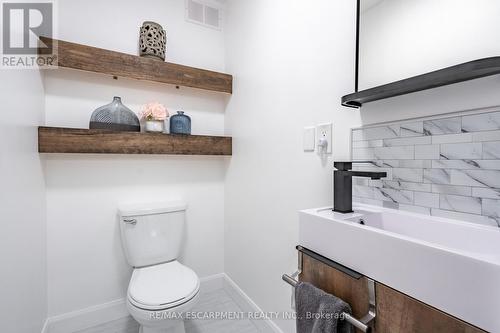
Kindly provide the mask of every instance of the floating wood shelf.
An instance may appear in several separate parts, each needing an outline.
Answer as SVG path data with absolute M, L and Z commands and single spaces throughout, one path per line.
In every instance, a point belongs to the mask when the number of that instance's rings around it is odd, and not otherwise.
M 358 108 L 365 103 L 411 93 L 424 90 L 452 84 L 470 80 L 493 75 L 500 74 L 500 57 L 492 57 L 477 60 L 449 67 L 417 76 L 376 87 L 350 94 L 342 97 L 342 105 L 349 107 Z
M 232 76 L 227 74 L 201 69 L 186 66 L 162 61 L 98 48 L 44 37 L 39 38 L 44 44 L 52 46 L 57 55 L 57 65 L 61 67 L 92 72 L 127 78 L 157 82 L 227 93 L 232 93 Z
M 232 138 L 219 136 L 180 135 L 158 134 L 131 132 L 116 132 L 105 130 L 99 130 L 77 129 L 50 127 L 39 127 L 38 132 L 39 153 L 80 153 L 103 154 L 159 154 L 192 155 L 232 155 Z

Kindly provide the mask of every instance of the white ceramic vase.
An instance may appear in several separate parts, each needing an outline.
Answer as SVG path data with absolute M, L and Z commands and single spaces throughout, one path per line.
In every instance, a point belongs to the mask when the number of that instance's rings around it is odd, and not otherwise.
M 170 133 L 170 129 L 169 118 L 167 117 L 164 121 L 164 132 L 162 133 L 168 134 Z
M 164 121 L 152 120 L 148 121 L 146 121 L 146 131 L 149 132 L 162 133 L 164 129 Z

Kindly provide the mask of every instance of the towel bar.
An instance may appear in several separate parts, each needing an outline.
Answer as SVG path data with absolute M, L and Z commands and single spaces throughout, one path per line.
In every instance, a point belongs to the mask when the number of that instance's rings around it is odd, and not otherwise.
M 376 318 L 376 313 L 375 282 L 371 279 L 366 277 L 369 297 L 369 308 L 368 312 L 364 317 L 359 320 L 346 313 L 342 314 L 345 320 L 363 332 L 370 333 L 372 330 L 369 324 Z M 316 255 L 326 260 L 321 260 L 322 262 L 329 261 L 335 265 L 329 265 L 335 268 L 342 267 L 344 272 L 355 278 L 359 279 L 362 275 L 353 271 L 348 268 L 328 259 L 323 257 L 316 253 L 304 248 L 300 246 L 297 246 L 297 250 L 299 250 L 299 269 L 292 276 L 285 274 L 282 275 L 282 279 L 289 284 L 294 288 L 296 287 L 299 281 L 295 279 L 302 271 L 302 253 L 306 253 L 310 252 Z M 349 274 L 345 269 L 352 272 L 356 274 Z

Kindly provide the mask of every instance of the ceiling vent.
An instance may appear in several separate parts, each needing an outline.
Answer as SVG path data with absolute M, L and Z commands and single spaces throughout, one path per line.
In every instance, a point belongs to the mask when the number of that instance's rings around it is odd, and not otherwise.
M 186 0 L 186 21 L 193 23 L 200 24 L 207 27 L 213 28 L 218 30 L 222 30 L 222 10 L 220 6 L 215 4 L 211 4 L 206 2 L 190 0 Z

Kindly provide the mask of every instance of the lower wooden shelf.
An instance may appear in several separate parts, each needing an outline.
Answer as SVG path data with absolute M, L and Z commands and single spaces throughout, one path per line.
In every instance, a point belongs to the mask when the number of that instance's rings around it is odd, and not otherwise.
M 180 135 L 160 134 L 129 132 L 119 132 L 104 130 L 74 129 L 70 128 L 47 127 L 38 127 L 38 148 L 40 153 L 78 153 L 101 154 L 163 154 L 186 155 L 232 155 L 232 138 L 219 136 Z

